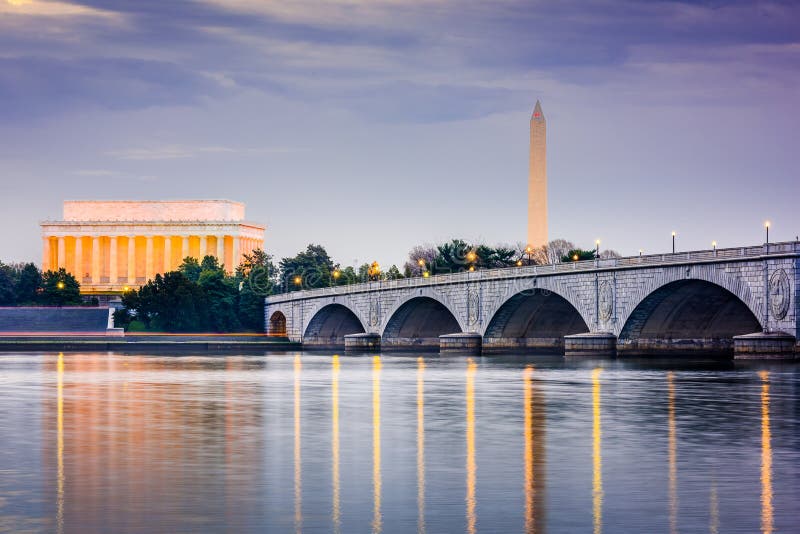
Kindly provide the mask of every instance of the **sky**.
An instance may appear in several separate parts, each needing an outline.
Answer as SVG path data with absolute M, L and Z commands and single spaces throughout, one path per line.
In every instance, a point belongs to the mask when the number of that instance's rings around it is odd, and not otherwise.
M 0 0 L 0 260 L 41 261 L 40 220 L 60 218 L 64 199 L 228 199 L 246 202 L 248 219 L 267 225 L 265 247 L 277 258 L 294 255 L 310 243 L 322 244 L 342 266 L 372 261 L 401 265 L 412 247 L 458 237 L 493 244 L 525 241 L 529 118 L 537 98 L 548 121 L 549 234 L 591 249 L 596 239 L 625 255 L 670 251 L 672 230 L 681 250 L 763 243 L 765 219 L 771 220 L 770 240 L 791 240 L 800 233 L 800 3 L 743 1 L 569 0 L 558 1 L 382 0 L 368 1 L 164 0 Z

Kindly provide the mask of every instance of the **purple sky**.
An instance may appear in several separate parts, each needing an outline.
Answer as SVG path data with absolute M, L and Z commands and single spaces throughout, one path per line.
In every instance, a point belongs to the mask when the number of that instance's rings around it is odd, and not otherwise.
M 266 248 L 278 258 L 296 253 L 310 242 L 321 243 L 343 265 L 373 261 L 401 264 L 411 246 L 453 238 L 512 243 L 525 239 L 529 115 L 538 97 L 548 121 L 550 238 L 565 237 L 589 249 L 596 238 L 624 254 L 667 251 L 674 229 L 681 249 L 761 243 L 764 219 L 772 220 L 771 239 L 788 241 L 800 233 L 800 6 L 797 2 L 519 1 L 392 0 L 311 2 L 306 0 L 100 1 L 0 0 L 0 260 L 40 260 L 39 220 L 60 217 L 62 199 L 228 198 L 247 202 L 249 219 L 267 224 Z

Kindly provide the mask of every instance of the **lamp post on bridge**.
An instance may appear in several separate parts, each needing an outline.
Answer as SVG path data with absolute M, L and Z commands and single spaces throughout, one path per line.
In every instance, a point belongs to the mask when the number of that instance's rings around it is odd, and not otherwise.
M 675 254 L 676 250 L 676 232 L 674 231 L 672 231 L 672 253 Z
M 768 246 L 769 244 L 769 231 L 771 224 L 769 220 L 768 220 L 766 221 L 765 221 L 764 225 L 766 233 L 766 240 L 765 242 Z

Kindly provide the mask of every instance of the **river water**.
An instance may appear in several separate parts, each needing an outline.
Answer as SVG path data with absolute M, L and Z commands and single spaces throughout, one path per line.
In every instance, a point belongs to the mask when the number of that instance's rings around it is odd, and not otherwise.
M 376 356 L 293 353 L 252 356 L 158 356 L 71 354 L 0 355 L 0 532 L 426 532 L 761 533 L 800 532 L 800 365 L 566 359 L 557 357 L 450 357 L 388 354 Z

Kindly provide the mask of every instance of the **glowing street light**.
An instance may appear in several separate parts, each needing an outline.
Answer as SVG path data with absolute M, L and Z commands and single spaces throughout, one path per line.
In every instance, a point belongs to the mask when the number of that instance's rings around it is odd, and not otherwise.
M 596 249 L 596 256 L 599 260 L 600 254 L 600 245 L 601 241 L 602 240 L 598 239 L 595 241 Z
M 768 220 L 766 221 L 765 221 L 764 225 L 766 232 L 766 244 L 769 244 L 769 231 L 771 224 L 769 220 Z
M 57 287 L 59 290 L 64 289 L 65 285 L 63 281 L 59 281 L 58 283 L 57 281 Z
M 677 235 L 675 231 L 672 231 L 672 253 L 675 254 L 675 247 L 676 235 Z
M 521 267 L 523 264 L 522 260 L 517 260 L 516 265 L 517 267 Z
M 579 260 L 579 256 L 577 253 L 573 255 L 572 259 L 577 262 Z
M 294 277 L 293 281 L 295 285 L 300 286 L 302 283 L 302 277 L 298 275 Z
M 423 272 L 423 276 L 424 278 L 428 278 L 430 275 L 430 274 L 427 270 Z
M 712 244 L 712 248 L 715 252 L 717 248 L 717 243 L 716 241 L 712 241 L 711 246 Z

